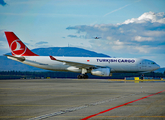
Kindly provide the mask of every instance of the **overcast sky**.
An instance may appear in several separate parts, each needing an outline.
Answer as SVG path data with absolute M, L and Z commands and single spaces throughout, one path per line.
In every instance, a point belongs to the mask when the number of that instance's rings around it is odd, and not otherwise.
M 6 39 L 4 35 L 4 31 L 12 31 L 31 49 L 43 47 L 65 47 L 69 45 L 71 47 L 78 47 L 109 55 L 112 57 L 117 57 L 144 58 L 148 59 L 153 60 L 157 63 L 162 67 L 165 67 L 165 0 L 0 0 L 0 55 L 10 52 Z M 98 39 L 93 38 L 97 36 L 102 38 Z

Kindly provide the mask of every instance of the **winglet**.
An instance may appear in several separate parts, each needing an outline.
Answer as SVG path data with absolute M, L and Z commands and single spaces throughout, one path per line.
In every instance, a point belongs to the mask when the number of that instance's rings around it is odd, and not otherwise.
M 50 56 L 51 61 L 52 60 L 56 60 L 57 59 L 52 56 Z

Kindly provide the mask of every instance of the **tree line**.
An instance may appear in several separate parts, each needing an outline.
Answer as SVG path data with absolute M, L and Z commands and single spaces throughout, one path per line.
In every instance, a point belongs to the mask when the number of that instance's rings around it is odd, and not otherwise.
M 8 79 L 37 79 L 54 78 L 77 78 L 77 76 L 81 73 L 65 72 L 56 72 L 56 71 L 54 72 L 50 71 L 42 72 L 38 72 L 22 71 L 0 71 L 0 78 L 1 80 Z M 106 77 L 92 76 L 94 75 L 88 74 L 89 78 L 98 79 L 124 79 L 126 77 L 141 77 L 142 74 L 138 73 L 113 73 L 112 76 Z M 165 72 L 163 73 L 158 73 L 150 72 L 152 73 L 148 73 L 144 74 L 144 77 L 163 78 L 165 78 Z

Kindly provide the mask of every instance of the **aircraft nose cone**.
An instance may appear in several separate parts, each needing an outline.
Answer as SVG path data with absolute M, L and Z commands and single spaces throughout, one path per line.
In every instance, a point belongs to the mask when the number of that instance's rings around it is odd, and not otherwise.
M 157 63 L 154 68 L 155 68 L 155 70 L 159 69 L 160 67 Z
M 156 69 L 159 69 L 160 67 L 157 63 Z

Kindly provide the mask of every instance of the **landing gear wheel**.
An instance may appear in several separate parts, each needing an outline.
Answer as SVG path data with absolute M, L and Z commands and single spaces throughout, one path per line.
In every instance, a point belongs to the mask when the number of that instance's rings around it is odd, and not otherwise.
M 88 79 L 88 75 L 85 74 L 83 77 L 84 79 Z
M 77 77 L 78 79 L 82 79 L 82 75 L 78 75 Z
M 144 78 L 144 74 L 142 74 L 140 78 L 142 81 Z
M 88 79 L 88 75 L 84 74 L 80 74 L 82 75 L 78 75 L 77 78 L 80 79 Z

